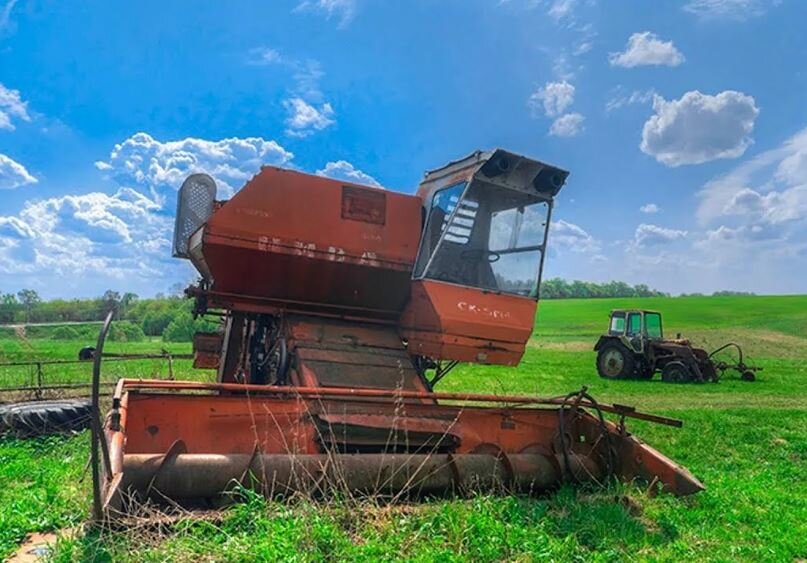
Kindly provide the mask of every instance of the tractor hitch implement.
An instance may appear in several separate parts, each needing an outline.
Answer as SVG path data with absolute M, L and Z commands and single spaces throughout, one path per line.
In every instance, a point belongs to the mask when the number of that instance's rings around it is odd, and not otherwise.
M 252 488 L 272 498 L 303 493 L 326 498 L 335 493 L 376 495 L 390 500 L 461 493 L 474 490 L 532 493 L 553 489 L 564 482 L 605 482 L 612 477 L 654 483 L 679 496 L 699 492 L 704 486 L 688 471 L 629 433 L 624 422 L 630 417 L 678 427 L 681 422 L 618 405 L 600 404 L 583 389 L 562 397 L 546 398 L 439 392 L 434 389 L 459 362 L 518 366 L 532 332 L 553 201 L 565 182 L 567 171 L 502 150 L 475 153 L 426 174 L 415 196 L 267 166 L 228 201 L 216 201 L 216 183 L 203 173 L 190 176 L 179 190 L 173 255 L 190 260 L 202 278 L 186 292 L 195 300 L 195 314 L 222 318 L 221 330 L 194 336 L 194 367 L 216 370 L 216 382 L 123 379 L 118 382 L 107 417 L 93 424 L 96 519 L 128 513 L 142 502 L 188 506 L 219 505 L 238 486 Z M 96 347 L 94 377 L 99 377 L 106 323 Z M 100 403 L 96 386 L 94 397 L 96 414 Z

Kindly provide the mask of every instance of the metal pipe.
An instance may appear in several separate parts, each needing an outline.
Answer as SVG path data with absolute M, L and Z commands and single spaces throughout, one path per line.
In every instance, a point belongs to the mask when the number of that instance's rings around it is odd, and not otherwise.
M 119 385 L 115 395 L 119 399 L 118 391 L 122 392 L 126 389 L 142 389 L 199 390 L 241 392 L 259 394 L 297 395 L 305 398 L 318 399 L 333 397 L 406 399 L 424 399 L 471 402 L 495 402 L 525 405 L 534 404 L 541 404 L 557 406 L 564 406 L 564 398 L 544 398 L 513 395 L 493 395 L 446 392 L 429 392 L 389 389 L 301 387 L 293 386 L 270 386 L 229 383 L 213 383 L 182 381 L 146 380 L 125 379 Z M 602 411 L 676 427 L 682 427 L 682 421 L 666 417 L 644 413 L 618 406 L 598 404 Z M 587 401 L 581 401 L 580 407 L 594 408 L 593 404 Z
M 274 454 L 253 455 L 247 454 L 180 454 L 168 458 L 162 454 L 130 454 L 124 456 L 121 491 L 143 495 L 148 491 L 176 500 L 198 499 L 217 496 L 233 488 L 236 482 L 271 496 L 300 492 L 316 495 L 335 490 L 363 494 L 419 496 L 465 490 L 484 490 L 507 489 L 525 492 L 542 491 L 557 485 L 562 477 L 557 461 L 540 454 L 512 454 L 505 457 L 482 454 L 321 454 L 306 455 Z M 588 458 L 578 461 L 575 468 L 580 475 L 599 474 L 596 464 Z

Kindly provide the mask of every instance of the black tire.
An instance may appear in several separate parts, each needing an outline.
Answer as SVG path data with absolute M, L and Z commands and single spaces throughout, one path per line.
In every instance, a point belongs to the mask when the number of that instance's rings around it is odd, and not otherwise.
M 632 353 L 619 343 L 607 343 L 599 351 L 597 357 L 597 369 L 600 377 L 608 379 L 626 379 L 634 376 L 635 368 L 635 360 Z
M 0 405 L 0 435 L 8 434 L 18 437 L 28 437 L 76 431 L 89 427 L 91 416 L 91 401 L 84 399 L 55 400 L 26 402 L 4 405 Z
M 692 372 L 683 362 L 677 361 L 669 361 L 662 369 L 661 375 L 662 381 L 669 383 L 686 383 L 692 381 Z
M 755 381 L 755 374 L 754 372 L 750 370 L 745 370 L 741 375 L 741 379 L 742 381 L 751 382 Z

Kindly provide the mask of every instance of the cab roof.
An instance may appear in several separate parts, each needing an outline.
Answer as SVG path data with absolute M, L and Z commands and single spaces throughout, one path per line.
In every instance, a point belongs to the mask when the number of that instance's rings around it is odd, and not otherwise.
M 652 313 L 661 314 L 659 311 L 647 309 L 632 309 L 615 309 L 611 310 L 610 314 L 612 315 L 616 313 Z

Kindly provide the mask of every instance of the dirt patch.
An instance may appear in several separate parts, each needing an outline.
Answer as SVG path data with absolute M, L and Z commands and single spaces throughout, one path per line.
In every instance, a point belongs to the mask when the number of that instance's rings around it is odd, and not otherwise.
M 31 534 L 20 546 L 16 553 L 8 559 L 8 563 L 30 563 L 49 559 L 52 554 L 53 549 L 59 538 L 68 538 L 73 537 L 80 531 L 76 528 L 69 528 L 56 532 L 38 533 L 38 532 Z
M 561 351 L 572 352 L 593 351 L 594 342 L 596 342 L 596 339 L 590 342 L 581 340 L 556 341 L 546 340 L 542 340 L 539 338 L 533 338 L 528 343 L 529 348 L 544 350 Z

